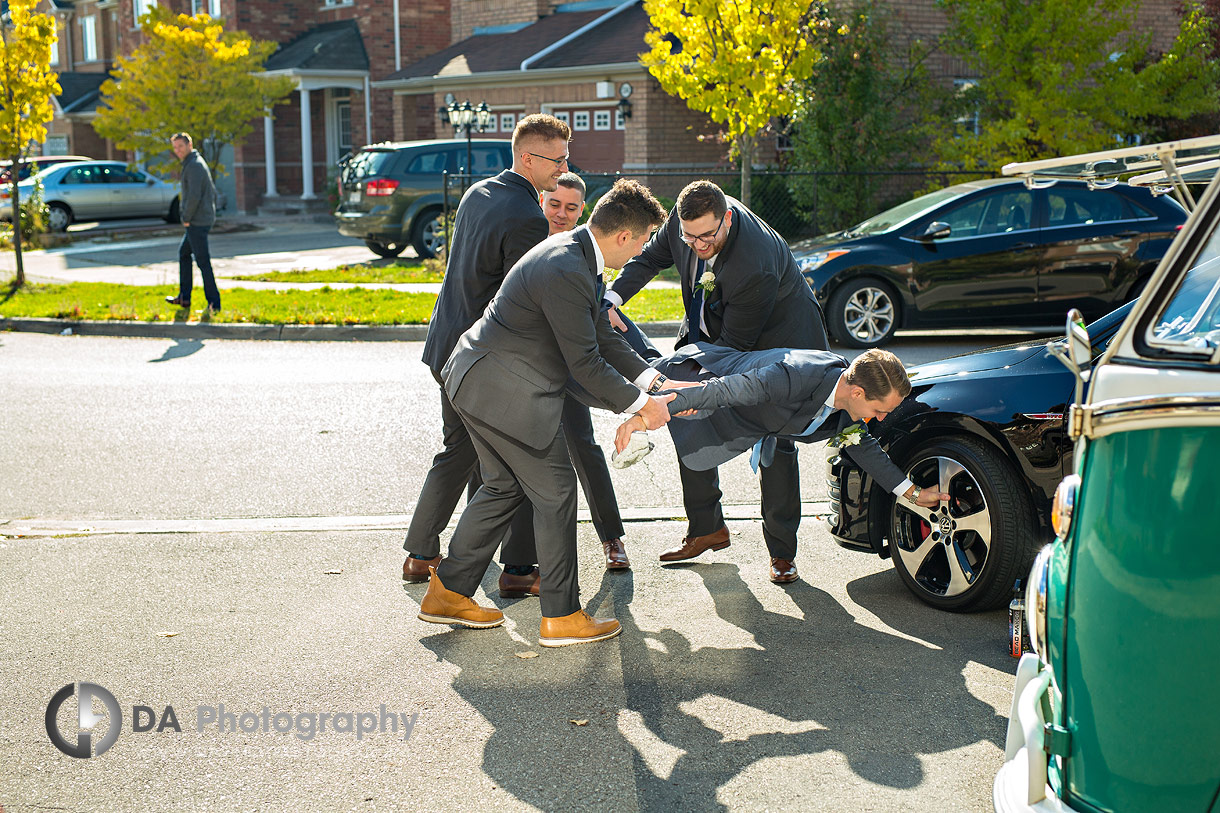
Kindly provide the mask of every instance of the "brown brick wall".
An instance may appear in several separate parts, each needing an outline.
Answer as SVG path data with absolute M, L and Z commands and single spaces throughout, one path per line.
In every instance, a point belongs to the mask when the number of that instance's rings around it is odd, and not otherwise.
M 525 22 L 531 22 L 552 12 L 563 0 L 457 0 L 452 7 L 451 42 L 456 43 L 471 36 L 474 28 L 499 26 Z

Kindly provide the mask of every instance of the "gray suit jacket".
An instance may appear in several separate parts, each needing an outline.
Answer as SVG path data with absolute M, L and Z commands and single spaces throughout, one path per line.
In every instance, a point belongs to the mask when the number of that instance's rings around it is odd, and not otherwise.
M 179 210 L 180 220 L 192 226 L 213 226 L 216 219 L 216 192 L 208 166 L 197 150 L 193 150 L 181 161 L 180 181 Z
M 566 381 L 570 378 L 614 411 L 623 411 L 637 399 L 641 390 L 630 382 L 649 367 L 611 326 L 601 306 L 601 288 L 591 234 L 585 228 L 550 238 L 529 251 L 512 269 L 481 319 L 462 335 L 454 352 L 441 373 L 449 398 L 461 411 L 534 449 L 544 449 L 554 440 L 559 429 Z
M 740 350 L 783 348 L 828 349 L 828 342 L 822 313 L 806 280 L 801 276 L 787 242 L 739 201 L 727 198 L 733 214 L 727 242 L 714 263 L 715 287 L 705 298 L 705 320 L 712 342 Z M 693 292 L 692 282 L 698 259 L 691 247 L 681 240 L 681 222 L 675 209 L 637 257 L 627 264 L 611 288 L 626 302 L 660 271 L 674 264 L 680 273 L 684 306 L 688 308 Z M 698 333 L 685 322 L 679 329 L 676 347 L 700 340 Z
M 472 185 L 463 196 L 456 213 L 446 272 L 431 319 L 422 359 L 435 373 L 440 373 L 462 334 L 481 317 L 509 271 L 525 253 L 547 237 L 550 228 L 538 202 L 538 193 L 523 176 L 506 169 L 498 175 Z
M 711 469 L 748 450 L 766 436 L 783 437 L 802 442 L 823 442 L 855 423 L 844 409 L 833 412 L 824 427 L 809 435 L 801 436 L 823 407 L 848 363 L 842 356 L 824 351 L 789 349 L 743 352 L 705 343 L 695 343 L 654 364 L 664 372 L 673 370 L 684 361 L 692 361 L 719 377 L 707 379 L 703 387 L 676 390 L 677 397 L 668 405 L 672 414 L 689 409 L 700 409 L 699 414 L 690 418 L 675 418 L 668 424 L 679 455 L 689 468 L 699 470 Z M 889 492 L 906 478 L 880 447 L 875 438 L 866 432 L 858 445 L 846 446 L 842 450 Z

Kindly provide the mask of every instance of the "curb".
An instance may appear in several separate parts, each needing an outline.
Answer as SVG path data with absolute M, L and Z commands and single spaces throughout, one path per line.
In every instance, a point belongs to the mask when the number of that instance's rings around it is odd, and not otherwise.
M 205 323 L 96 321 L 15 317 L 0 319 L 0 331 L 69 335 L 185 339 L 220 339 L 281 341 L 422 341 L 426 339 L 429 325 L 276 325 Z M 648 337 L 661 338 L 675 335 L 680 322 L 661 322 L 637 323 Z

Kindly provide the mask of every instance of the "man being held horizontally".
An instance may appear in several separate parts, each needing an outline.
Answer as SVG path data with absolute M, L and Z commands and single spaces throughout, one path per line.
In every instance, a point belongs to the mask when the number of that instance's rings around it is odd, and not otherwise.
M 916 487 L 890 459 L 863 425 L 871 419 L 884 420 L 912 390 L 902 362 L 888 351 L 874 349 L 865 352 L 848 365 L 844 358 L 831 352 L 790 349 L 744 352 L 704 343 L 688 345 L 655 365 L 663 371 L 678 372 L 694 361 L 704 370 L 702 387 L 679 389 L 668 407 L 673 415 L 697 409 L 697 414 L 668 423 L 680 461 L 694 470 L 711 469 L 749 450 L 752 464 L 765 464 L 777 440 L 817 442 L 854 435 L 859 442 L 842 445 L 840 449 L 863 468 L 885 489 L 919 507 L 932 507 L 949 497 L 935 488 Z M 621 452 L 644 423 L 633 417 L 621 424 L 616 433 L 616 446 Z

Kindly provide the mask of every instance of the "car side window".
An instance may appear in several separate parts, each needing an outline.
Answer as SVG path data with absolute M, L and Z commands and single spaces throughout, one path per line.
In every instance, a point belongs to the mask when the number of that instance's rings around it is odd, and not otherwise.
M 442 173 L 446 168 L 447 153 L 443 151 L 432 151 L 428 152 L 421 152 L 412 157 L 407 166 L 406 173 L 411 174 Z
M 490 175 L 499 173 L 506 168 L 503 156 L 503 151 L 497 147 L 474 147 L 472 151 L 472 156 L 471 160 L 473 173 L 477 175 Z
M 61 183 L 65 185 L 75 185 L 88 184 L 97 182 L 97 170 L 93 167 L 78 167 L 72 169 L 64 175 Z
M 1033 205 L 1032 193 L 1024 189 L 1016 189 L 994 193 L 978 198 L 954 209 L 935 215 L 934 219 L 948 223 L 951 229 L 950 238 L 958 238 L 998 234 L 1028 229 Z
M 94 182 L 96 183 L 119 184 L 131 183 L 132 179 L 128 175 L 124 168 L 105 166 L 98 168 L 98 176 Z
M 1047 196 L 1048 212 L 1048 226 L 1053 227 L 1083 225 L 1089 225 L 1126 219 L 1132 216 L 1120 198 L 1111 193 L 1101 190 L 1090 190 L 1064 187 L 1050 189 Z

